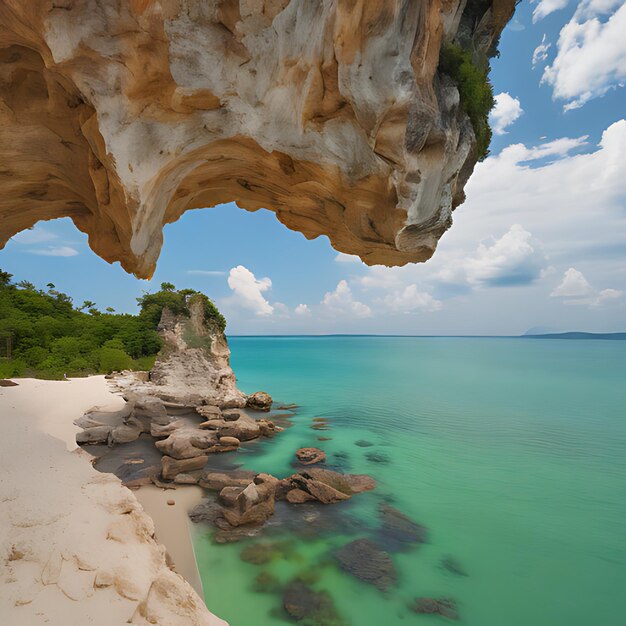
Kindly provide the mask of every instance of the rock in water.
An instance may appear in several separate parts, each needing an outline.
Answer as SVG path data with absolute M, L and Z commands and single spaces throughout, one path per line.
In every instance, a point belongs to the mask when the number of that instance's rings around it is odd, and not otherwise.
M 272 405 L 272 399 L 270 395 L 262 391 L 258 391 L 248 396 L 246 403 L 247 408 L 255 410 L 265 411 L 269 411 Z
M 384 503 L 380 508 L 381 526 L 378 537 L 378 541 L 387 549 L 391 551 L 396 551 L 404 549 L 410 544 L 423 543 L 426 541 L 427 531 L 425 527 L 415 522 L 397 509 Z
M 234 201 L 247 210 L 272 209 L 283 224 L 312 238 L 327 234 L 336 250 L 360 256 L 367 264 L 401 265 L 428 260 L 451 221 L 452 210 L 464 201 L 464 187 L 479 156 L 475 134 L 452 79 L 438 72 L 441 47 L 461 40 L 476 63 L 486 68 L 502 29 L 513 14 L 516 0 L 474 1 L 470 12 L 461 0 L 373 1 L 357 0 L 352 4 L 282 0 L 278 2 L 113 2 L 86 0 L 79 2 L 2 2 L 0 48 L 10 67 L 0 86 L 0 163 L 11 165 L 0 178 L 0 248 L 15 234 L 41 220 L 70 216 L 98 254 L 143 278 L 152 277 L 163 240 L 162 228 L 190 209 Z
M 395 567 L 389 554 L 384 551 L 373 541 L 366 539 L 359 539 L 347 544 L 336 552 L 335 556 L 341 568 L 363 581 L 373 585 L 381 590 L 385 590 L 396 582 L 397 577 Z
M 467 576 L 467 573 L 457 560 L 452 557 L 448 556 L 442 559 L 441 564 L 442 568 L 455 575 L 460 576 Z
M 296 451 L 296 456 L 299 462 L 304 465 L 310 465 L 326 461 L 326 454 L 321 450 L 317 448 L 308 447 L 310 448 L 302 448 Z
M 329 626 L 338 625 L 341 623 L 333 602 L 331 596 L 325 591 L 318 592 L 299 580 L 295 580 L 288 584 L 283 593 L 283 606 L 290 617 L 298 622 L 302 622 L 306 624 Z
M 411 609 L 416 613 L 421 614 L 433 614 L 440 615 L 449 619 L 455 620 L 459 618 L 456 604 L 453 600 L 446 598 L 437 599 L 425 597 L 421 597 L 416 599 Z
M 11 387 L 18 386 L 18 383 L 15 382 L 11 380 L 5 379 L 0 379 L 0 387 Z

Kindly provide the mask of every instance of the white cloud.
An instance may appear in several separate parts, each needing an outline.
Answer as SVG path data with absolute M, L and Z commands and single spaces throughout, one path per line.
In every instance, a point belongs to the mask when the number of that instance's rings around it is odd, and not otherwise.
M 43 256 L 62 257 L 71 257 L 76 256 L 80 253 L 77 250 L 69 246 L 50 246 L 46 248 L 37 248 L 29 249 L 27 252 L 34 254 Z
M 562 281 L 552 292 L 550 295 L 553 297 L 569 297 L 584 296 L 590 293 L 592 289 L 590 284 L 581 272 L 571 267 L 565 271 Z
M 57 238 L 57 235 L 46 230 L 40 226 L 36 226 L 34 227 L 20 232 L 13 236 L 11 239 L 17 243 L 31 245 L 48 242 Z
M 453 283 L 466 282 L 473 286 L 483 286 L 490 287 L 523 285 L 531 283 L 541 276 L 541 272 L 546 266 L 547 259 L 540 243 L 534 239 L 531 233 L 518 224 L 514 224 L 502 237 L 496 240 L 490 245 L 480 243 L 475 255 L 460 261 L 454 260 L 440 271 L 439 276 L 443 281 Z
M 362 263 L 359 257 L 354 255 L 347 254 L 339 252 L 335 257 L 335 262 L 346 263 Z
M 257 279 L 251 271 L 240 264 L 229 271 L 228 284 L 234 293 L 230 300 L 251 311 L 260 316 L 267 316 L 273 314 L 274 308 L 265 298 L 262 294 L 271 288 L 272 282 L 270 278 Z
M 548 15 L 554 12 L 562 9 L 566 7 L 569 0 L 540 0 L 533 12 L 533 23 L 536 23 Z
M 546 41 L 546 34 L 544 33 L 541 43 L 536 47 L 533 53 L 532 62 L 532 66 L 533 68 L 537 65 L 547 60 L 548 56 L 548 52 L 552 44 Z
M 604 304 L 622 297 L 623 292 L 615 289 L 606 289 L 599 291 L 594 290 L 589 282 L 582 273 L 574 268 L 570 267 L 564 274 L 562 281 L 552 292 L 549 296 L 562 298 L 564 303 L 568 305 L 579 305 L 593 307 L 600 307 Z
M 353 315 L 357 317 L 368 317 L 372 315 L 372 311 L 368 305 L 354 299 L 352 292 L 346 280 L 341 280 L 337 285 L 334 291 L 326 293 L 321 303 L 331 314 L 346 314 Z
M 520 102 L 517 98 L 513 98 L 508 92 L 503 92 L 495 96 L 495 104 L 490 114 L 490 122 L 494 132 L 497 135 L 502 135 L 507 133 L 506 129 L 518 119 L 522 115 L 523 111 Z
M 381 301 L 388 309 L 394 312 L 411 313 L 421 311 L 433 312 L 441 310 L 442 306 L 442 302 L 435 299 L 430 293 L 418 291 L 417 284 L 411 284 L 401 290 L 385 296 Z
M 225 276 L 227 272 L 216 270 L 187 270 L 187 274 L 191 275 L 212 276 Z
M 603 96 L 609 89 L 623 87 L 626 76 L 626 4 L 618 0 L 587 0 L 580 3 L 573 17 L 561 30 L 557 45 L 557 54 L 552 64 L 545 68 L 541 82 L 553 87 L 553 98 L 565 101 L 564 110 L 579 108 L 591 99 Z
M 307 316 L 311 314 L 311 310 L 307 304 L 299 304 L 294 310 L 294 314 L 301 316 Z

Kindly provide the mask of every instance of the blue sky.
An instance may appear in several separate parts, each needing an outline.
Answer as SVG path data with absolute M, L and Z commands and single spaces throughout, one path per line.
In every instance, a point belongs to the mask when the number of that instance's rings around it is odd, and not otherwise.
M 231 334 L 350 333 L 431 334 L 518 334 L 535 327 L 552 330 L 626 331 L 626 58 L 626 3 L 614 0 L 543 0 L 535 2 L 523 1 L 502 37 L 499 58 L 493 61 L 491 76 L 498 102 L 491 121 L 496 130 L 488 159 L 478 166 L 467 188 L 467 201 L 454 213 L 454 224 L 430 262 L 401 268 L 368 268 L 354 258 L 336 254 L 324 237 L 311 242 L 281 225 L 270 211 L 244 212 L 233 204 L 191 212 L 165 230 L 165 242 L 155 277 L 149 283 L 127 275 L 117 264 L 108 265 L 89 250 L 85 237 L 67 220 L 50 221 L 15 237 L 0 254 L 0 267 L 43 288 L 49 281 L 81 303 L 85 298 L 121 311 L 135 311 L 135 297 L 165 281 L 201 290 L 214 299 L 226 314 Z

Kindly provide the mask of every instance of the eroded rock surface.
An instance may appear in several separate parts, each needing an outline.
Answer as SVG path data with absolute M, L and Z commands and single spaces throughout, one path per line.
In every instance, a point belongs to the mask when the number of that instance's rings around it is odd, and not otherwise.
M 101 257 L 143 277 L 151 277 L 161 248 L 163 225 L 177 220 L 187 210 L 232 201 L 249 210 L 272 209 L 283 224 L 311 238 L 327 234 L 336 250 L 358 255 L 368 264 L 398 265 L 428 259 L 451 222 L 451 212 L 464 198 L 463 188 L 477 159 L 474 131 L 460 105 L 456 85 L 437 71 L 442 43 L 458 40 L 483 64 L 514 10 L 515 0 L 409 0 L 314 2 L 305 0 L 211 1 L 173 0 L 70 0 L 31 2 L 4 0 L 0 5 L 0 247 L 16 233 L 42 220 L 69 216 Z

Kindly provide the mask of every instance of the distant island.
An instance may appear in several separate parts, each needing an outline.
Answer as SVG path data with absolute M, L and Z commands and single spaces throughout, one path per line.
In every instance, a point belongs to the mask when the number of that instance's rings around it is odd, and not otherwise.
M 560 339 L 593 340 L 626 340 L 626 332 L 606 333 L 599 333 L 579 332 L 574 332 L 551 333 L 539 334 L 526 334 L 522 335 L 523 338 L 546 339 Z

